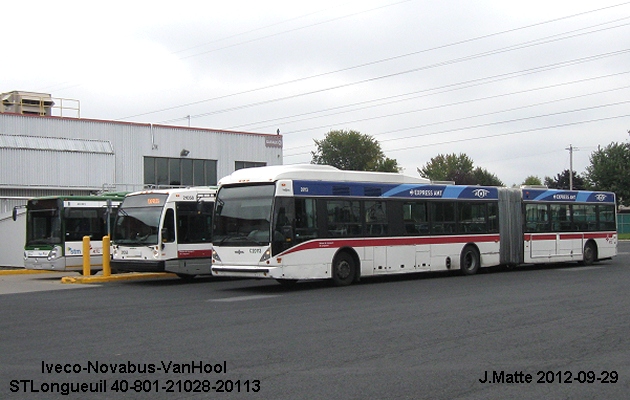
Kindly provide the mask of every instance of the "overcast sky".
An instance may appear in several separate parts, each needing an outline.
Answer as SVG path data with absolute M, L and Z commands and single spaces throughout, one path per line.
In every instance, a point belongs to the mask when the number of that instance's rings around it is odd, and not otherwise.
M 0 49 L 0 92 L 19 90 L 49 93 L 54 97 L 79 100 L 81 118 L 158 123 L 264 133 L 280 131 L 284 138 L 284 164 L 310 163 L 315 139 L 322 139 L 331 130 L 355 130 L 378 139 L 386 156 L 396 159 L 406 174 L 417 175 L 416 170 L 438 154 L 465 153 L 479 166 L 497 175 L 506 185 L 519 184 L 528 176 L 554 176 L 570 167 L 569 145 L 578 148 L 573 154 L 574 170 L 582 175 L 596 147 L 629 140 L 630 120 L 630 2 L 614 1 L 397 0 L 239 1 L 54 1 L 2 2 L 3 43 Z

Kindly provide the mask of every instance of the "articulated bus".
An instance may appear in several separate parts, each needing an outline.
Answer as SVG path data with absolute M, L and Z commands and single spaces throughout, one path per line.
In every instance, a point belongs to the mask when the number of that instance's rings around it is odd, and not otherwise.
M 335 285 L 348 285 L 362 277 L 426 271 L 458 270 L 467 275 L 475 274 L 482 267 L 575 261 L 590 264 L 597 260 L 615 256 L 617 251 L 615 194 L 603 192 L 550 190 L 545 188 L 503 188 L 432 183 L 425 179 L 390 173 L 343 171 L 330 166 L 296 165 L 262 167 L 239 170 L 221 180 L 216 199 L 213 234 L 214 246 L 212 271 L 215 276 L 272 278 L 287 286 L 304 279 L 331 279 Z
M 24 265 L 26 269 L 70 271 L 82 272 L 83 258 L 83 236 L 90 236 L 90 252 L 92 273 L 102 269 L 102 238 L 109 234 L 109 229 L 115 217 L 117 209 L 126 193 L 106 193 L 98 196 L 53 196 L 30 199 L 27 203 L 26 241 L 24 249 Z M 13 216 L 17 215 L 16 208 Z
M 216 187 L 190 187 L 188 188 L 165 189 L 135 192 L 127 195 L 120 208 L 114 226 L 112 238 L 112 268 L 118 271 L 139 272 L 172 272 L 183 278 L 192 278 L 197 275 L 211 275 L 212 239 L 211 235 L 213 210 Z

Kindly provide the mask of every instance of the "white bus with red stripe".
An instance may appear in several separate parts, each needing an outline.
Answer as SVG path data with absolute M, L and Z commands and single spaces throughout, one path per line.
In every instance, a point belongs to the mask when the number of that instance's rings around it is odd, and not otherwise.
M 591 262 L 616 255 L 615 197 L 612 193 L 488 187 L 432 183 L 425 179 L 390 173 L 343 171 L 330 166 L 297 165 L 264 167 L 239 170 L 220 181 L 216 200 L 213 231 L 214 245 L 212 272 L 217 276 L 272 278 L 288 285 L 303 279 L 331 279 L 336 285 L 347 285 L 362 277 L 427 271 L 460 270 L 465 274 L 474 274 L 481 268 L 504 264 L 511 265 L 571 261 Z
M 210 187 L 190 187 L 185 188 L 153 190 L 136 192 L 127 195 L 120 207 L 113 230 L 112 241 L 113 248 L 111 265 L 114 270 L 127 272 L 173 272 L 184 278 L 191 278 L 197 275 L 211 275 L 212 237 L 212 217 L 216 188 Z

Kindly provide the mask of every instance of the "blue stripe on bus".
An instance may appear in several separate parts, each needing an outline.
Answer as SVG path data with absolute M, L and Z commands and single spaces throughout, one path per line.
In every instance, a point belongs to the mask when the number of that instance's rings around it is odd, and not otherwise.
M 293 184 L 293 191 L 295 196 L 336 196 L 397 198 L 442 199 L 475 199 L 498 200 L 498 189 L 494 187 L 464 186 L 454 185 L 410 184 L 387 184 L 352 182 L 301 181 L 295 180 Z
M 536 189 L 523 189 L 523 199 L 527 201 L 563 202 L 597 203 L 615 203 L 614 194 L 607 192 L 581 191 L 544 190 Z

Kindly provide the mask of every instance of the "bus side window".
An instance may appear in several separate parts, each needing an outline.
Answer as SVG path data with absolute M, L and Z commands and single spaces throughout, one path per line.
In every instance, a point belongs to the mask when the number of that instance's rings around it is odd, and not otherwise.
M 412 235 L 419 234 L 423 235 L 429 233 L 429 227 L 426 206 L 426 202 L 419 202 L 407 202 L 403 204 L 403 221 L 406 234 Z
M 295 239 L 297 244 L 317 237 L 318 235 L 317 216 L 315 199 L 295 199 Z
M 446 234 L 455 233 L 456 229 L 455 216 L 455 202 L 436 202 L 430 203 L 431 215 L 431 234 Z
M 388 229 L 386 209 L 386 203 L 383 201 L 365 201 L 365 208 L 366 235 L 373 236 L 380 236 L 388 233 Z
M 615 210 L 615 206 L 611 205 L 598 205 L 597 210 L 599 222 L 599 231 L 612 230 L 616 230 Z
M 350 237 L 360 235 L 362 225 L 360 221 L 360 204 L 358 201 L 338 200 L 326 200 L 327 216 L 327 226 L 329 237 Z
M 533 233 L 538 232 L 545 232 L 549 231 L 549 222 L 547 206 L 546 204 L 526 204 L 525 209 L 525 219 L 526 227 L 525 231 Z
M 569 209 L 567 205 L 557 204 L 551 204 L 551 214 L 552 232 L 565 232 L 571 230 L 571 218 Z

